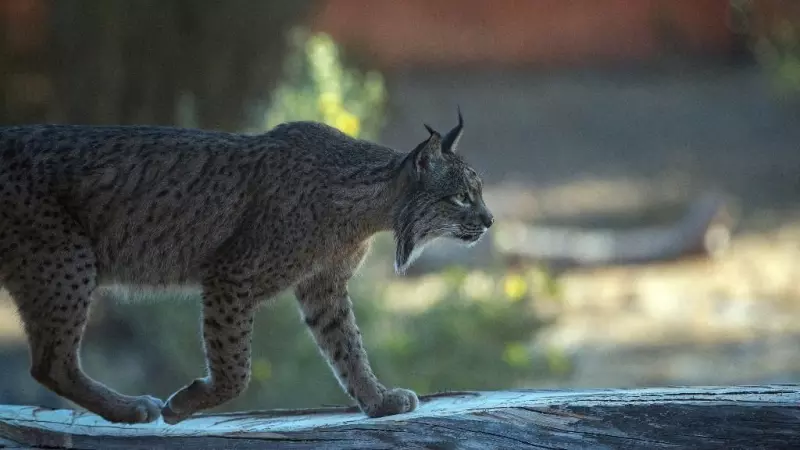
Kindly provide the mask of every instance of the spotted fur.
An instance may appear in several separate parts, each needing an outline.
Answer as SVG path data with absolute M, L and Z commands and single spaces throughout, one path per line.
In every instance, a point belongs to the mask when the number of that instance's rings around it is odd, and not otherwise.
M 454 152 L 463 128 L 459 113 L 459 125 L 443 137 L 431 128 L 429 137 L 408 154 L 348 136 L 326 125 L 310 122 L 285 123 L 264 134 L 248 135 L 165 127 L 40 125 L 0 128 L 0 281 L 15 301 L 29 341 L 32 376 L 49 389 L 112 422 L 137 423 L 155 421 L 159 416 L 172 425 L 199 411 L 220 405 L 240 394 L 248 384 L 254 311 L 260 302 L 287 289 L 294 289 L 304 321 L 342 386 L 368 416 L 375 417 L 413 411 L 418 399 L 410 390 L 385 388 L 372 373 L 352 309 L 346 285 L 365 257 L 373 234 L 393 230 L 397 243 L 396 268 L 401 273 L 429 240 L 446 235 L 469 243 L 478 240 L 494 220 L 482 201 L 480 177 Z M 125 396 L 88 377 L 81 368 L 79 351 L 93 293 L 99 285 L 158 287 L 200 285 L 203 293 L 202 329 L 208 372 L 163 402 L 150 396 Z

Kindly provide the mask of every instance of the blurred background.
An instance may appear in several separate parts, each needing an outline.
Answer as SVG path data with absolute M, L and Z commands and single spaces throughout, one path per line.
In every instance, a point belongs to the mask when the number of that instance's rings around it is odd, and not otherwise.
M 782 0 L 309 0 L 217 2 L 196 0 L 0 0 L 0 125 L 43 122 L 97 124 L 160 124 L 258 133 L 286 120 L 322 120 L 350 134 L 408 151 L 426 137 L 423 121 L 445 131 L 455 124 L 457 104 L 465 114 L 466 130 L 459 150 L 484 176 L 486 201 L 498 219 L 488 236 L 470 251 L 445 241 L 432 246 L 405 278 L 392 274 L 392 237 L 380 235 L 361 274 L 350 283 L 357 313 L 376 373 L 384 382 L 425 393 L 447 389 L 564 388 L 791 382 L 800 379 L 800 13 L 800 1 Z M 98 295 L 83 351 L 84 366 L 90 374 L 124 393 L 166 396 L 203 373 L 197 301 L 169 293 L 135 302 L 114 291 Z M 261 308 L 256 329 L 252 385 L 243 396 L 220 409 L 276 408 L 348 403 L 306 332 L 289 294 Z M 0 403 L 70 406 L 31 380 L 24 337 L 10 299 L 0 291 Z

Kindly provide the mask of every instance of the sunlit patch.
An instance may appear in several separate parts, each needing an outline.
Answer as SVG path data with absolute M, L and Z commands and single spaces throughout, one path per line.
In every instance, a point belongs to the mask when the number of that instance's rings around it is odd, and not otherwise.
M 24 342 L 24 330 L 20 320 L 13 302 L 7 292 L 0 288 L 0 343 L 19 342 Z
M 439 276 L 429 276 L 410 282 L 393 282 L 389 284 L 384 292 L 385 303 L 391 310 L 398 311 L 415 312 L 424 311 L 445 298 L 451 290 L 448 282 Z
M 259 381 L 264 381 L 270 379 L 272 375 L 272 366 L 269 360 L 265 358 L 259 358 L 252 361 L 252 369 L 251 367 L 252 378 Z
M 360 120 L 354 115 L 346 111 L 342 111 L 334 118 L 334 126 L 346 134 L 354 137 L 358 136 L 360 128 Z
M 527 282 L 525 280 L 522 276 L 515 274 L 511 274 L 504 277 L 503 284 L 504 294 L 513 301 L 518 301 L 524 297 L 528 290 Z
M 524 367 L 530 365 L 531 359 L 528 350 L 524 344 L 519 342 L 511 342 L 506 345 L 502 357 L 504 362 L 510 366 L 515 367 Z
M 562 375 L 568 374 L 572 369 L 572 364 L 569 358 L 562 349 L 552 347 L 547 349 L 546 358 L 549 369 L 554 373 Z
M 486 299 L 491 298 L 495 288 L 495 283 L 493 278 L 487 274 L 481 271 L 473 271 L 466 276 L 461 287 L 462 295 L 471 299 Z

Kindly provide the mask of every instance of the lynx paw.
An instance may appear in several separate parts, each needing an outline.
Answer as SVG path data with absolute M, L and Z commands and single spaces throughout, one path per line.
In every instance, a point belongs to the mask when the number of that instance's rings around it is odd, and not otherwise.
M 139 423 L 147 423 L 155 421 L 160 417 L 162 408 L 164 403 L 161 399 L 150 396 L 140 396 L 133 403 L 133 407 L 136 412 L 136 418 Z
M 196 379 L 191 384 L 176 392 L 167 400 L 166 405 L 161 409 L 161 414 L 165 423 L 172 425 L 176 424 L 186 419 L 202 408 L 197 407 L 198 399 L 202 399 L 208 395 L 208 381 L 205 379 Z
M 157 420 L 160 416 L 163 403 L 160 399 L 146 395 L 135 397 L 128 397 L 126 402 L 101 413 L 100 414 L 105 420 L 115 423 L 148 423 Z
M 396 388 L 385 391 L 379 403 L 367 405 L 363 408 L 365 413 L 370 417 L 374 418 L 405 413 L 413 411 L 417 408 L 419 401 L 417 395 L 412 391 L 405 389 Z
M 170 403 L 168 403 L 161 409 L 161 415 L 165 423 L 170 425 L 174 425 L 188 418 L 189 414 L 181 414 L 173 410 L 173 409 Z

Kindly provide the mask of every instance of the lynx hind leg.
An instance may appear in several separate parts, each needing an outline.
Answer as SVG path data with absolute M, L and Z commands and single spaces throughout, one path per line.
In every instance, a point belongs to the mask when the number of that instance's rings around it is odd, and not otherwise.
M 75 230 L 77 226 L 55 208 L 40 207 L 40 212 L 49 212 L 32 217 L 49 217 L 45 223 L 36 223 L 25 228 L 8 226 L 10 221 L 5 221 L 0 238 L 0 252 L 3 256 L 0 269 L 4 284 L 17 305 L 29 343 L 31 359 L 31 375 L 43 385 L 63 397 L 111 422 L 128 423 L 151 422 L 159 417 L 161 401 L 149 396 L 138 397 L 121 395 L 86 375 L 81 368 L 79 352 L 89 310 L 91 294 L 95 287 L 95 259 L 88 240 Z
M 207 375 L 194 381 L 171 396 L 162 411 L 163 418 L 166 423 L 175 424 L 184 420 L 197 412 L 218 406 L 238 396 L 249 385 L 251 361 L 251 343 L 256 304 L 252 298 L 248 283 L 232 283 L 213 277 L 204 282 L 202 324 L 204 346 L 207 364 Z
M 366 253 L 366 247 L 339 264 L 322 271 L 298 285 L 295 291 L 303 317 L 321 352 L 325 357 L 344 390 L 356 401 L 363 412 L 372 418 L 409 412 L 415 410 L 418 404 L 418 396 L 412 391 L 400 388 L 388 389 L 382 385 L 372 371 L 356 320 L 352 308 L 352 303 L 347 290 L 347 283 Z

